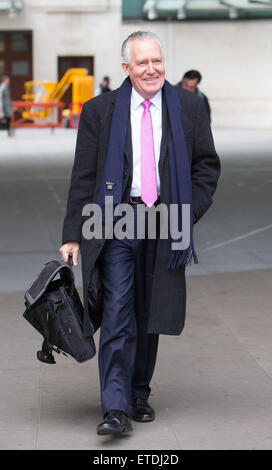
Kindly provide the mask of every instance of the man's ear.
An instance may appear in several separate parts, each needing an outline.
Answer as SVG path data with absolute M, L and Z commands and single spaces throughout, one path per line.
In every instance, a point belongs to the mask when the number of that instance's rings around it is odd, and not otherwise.
M 125 63 L 126 62 L 122 62 L 122 64 L 121 64 L 124 71 L 127 76 L 129 76 L 129 64 Z

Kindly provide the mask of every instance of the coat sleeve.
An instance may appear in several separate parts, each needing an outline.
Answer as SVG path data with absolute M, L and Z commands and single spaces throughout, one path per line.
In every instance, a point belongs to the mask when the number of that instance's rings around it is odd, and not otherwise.
M 208 116 L 203 99 L 200 98 L 198 104 L 195 122 L 194 135 L 194 141 L 191 167 L 192 189 L 192 199 L 195 222 L 203 216 L 212 203 L 212 197 L 216 189 L 221 167 L 219 158 L 215 149 L 211 130 Z
M 63 225 L 62 240 L 63 244 L 69 241 L 77 241 L 79 244 L 81 239 L 82 215 L 82 209 L 86 204 L 91 202 L 94 191 L 95 185 L 98 151 L 98 138 L 99 134 L 98 117 L 93 103 L 88 102 L 88 110 L 85 102 L 81 112 L 77 137 L 74 162 L 72 172 L 67 204 L 66 214 Z
M 9 119 L 12 115 L 12 103 L 10 95 L 10 88 L 7 86 L 5 86 L 2 93 L 2 104 L 3 110 L 2 110 L 4 117 L 9 117 Z

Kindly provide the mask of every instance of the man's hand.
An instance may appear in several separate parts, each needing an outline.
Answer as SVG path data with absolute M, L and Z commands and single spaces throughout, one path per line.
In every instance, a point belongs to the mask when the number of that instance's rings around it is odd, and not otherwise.
M 69 254 L 72 254 L 72 259 L 73 265 L 78 265 L 79 243 L 75 241 L 69 241 L 61 246 L 60 251 L 60 252 L 62 255 L 62 257 L 61 257 L 64 262 L 68 262 L 68 258 Z

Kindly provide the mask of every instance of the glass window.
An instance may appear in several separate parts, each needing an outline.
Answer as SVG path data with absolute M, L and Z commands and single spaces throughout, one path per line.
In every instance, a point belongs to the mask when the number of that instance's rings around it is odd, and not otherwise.
M 0 33 L 0 52 L 4 52 L 5 48 L 5 44 L 4 35 Z
M 27 34 L 21 33 L 13 33 L 11 39 L 11 47 L 12 51 L 19 51 L 24 52 L 29 51 L 29 37 Z
M 28 75 L 29 73 L 29 62 L 27 61 L 13 61 L 11 64 L 12 75 L 15 76 L 21 76 Z
M 0 61 L 0 75 L 4 74 L 5 72 L 5 62 L 1 60 Z

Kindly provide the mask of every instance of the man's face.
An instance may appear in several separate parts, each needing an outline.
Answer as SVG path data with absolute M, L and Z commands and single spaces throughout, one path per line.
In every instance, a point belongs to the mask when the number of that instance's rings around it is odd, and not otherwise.
M 198 80 L 196 79 L 192 79 L 184 78 L 181 85 L 182 87 L 183 88 L 193 93 L 196 93 L 198 82 Z
M 161 50 L 157 41 L 153 38 L 148 38 L 144 39 L 135 39 L 130 42 L 130 64 L 122 63 L 122 66 L 126 74 L 129 75 L 132 85 L 139 94 L 145 99 L 150 99 L 162 88 L 165 78 L 165 69 Z

